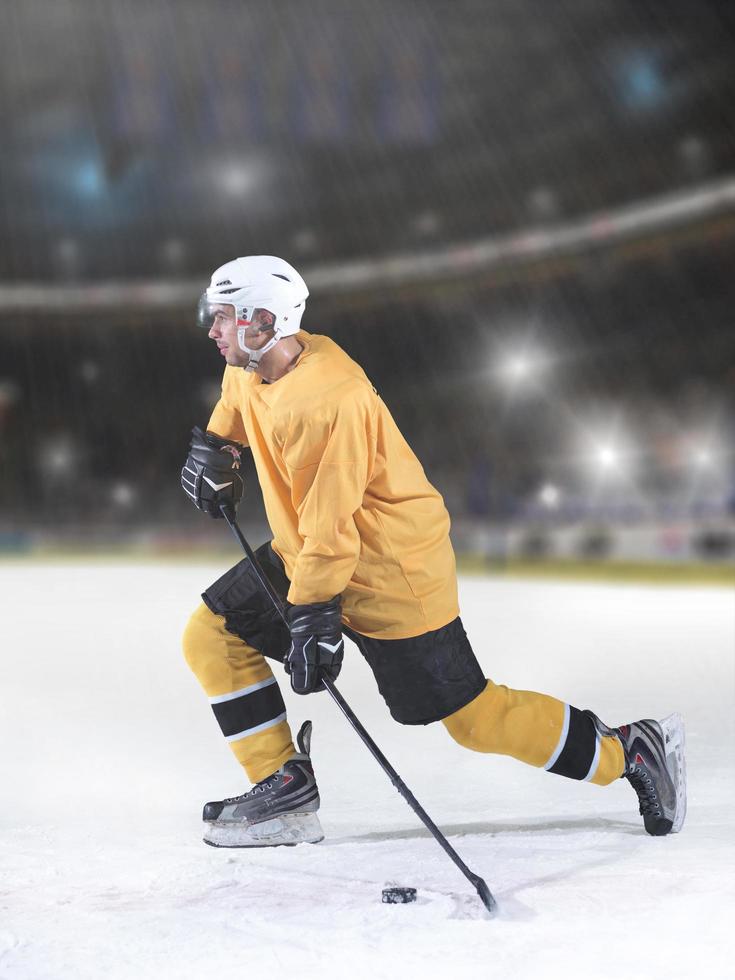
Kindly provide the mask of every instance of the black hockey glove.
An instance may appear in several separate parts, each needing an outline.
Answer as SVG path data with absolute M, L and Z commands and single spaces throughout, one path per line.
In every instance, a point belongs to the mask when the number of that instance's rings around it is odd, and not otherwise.
M 198 508 L 215 518 L 222 518 L 220 504 L 228 503 L 234 512 L 242 496 L 244 484 L 240 472 L 242 445 L 236 442 L 225 440 L 212 433 L 202 431 L 198 426 L 192 432 L 190 451 L 181 473 L 181 486 Z
M 325 602 L 286 606 L 286 618 L 290 630 L 292 643 L 285 661 L 285 669 L 290 675 L 292 689 L 299 694 L 305 694 L 324 689 L 322 682 L 323 675 L 335 681 L 341 669 L 344 648 L 341 630 L 341 610 L 340 595 Z

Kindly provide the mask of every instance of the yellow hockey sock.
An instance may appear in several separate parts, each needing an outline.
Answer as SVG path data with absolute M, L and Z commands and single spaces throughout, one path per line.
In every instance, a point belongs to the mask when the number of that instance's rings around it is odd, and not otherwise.
M 462 745 L 475 751 L 508 755 L 521 761 L 570 778 L 606 785 L 622 775 L 624 764 L 623 749 L 617 738 L 599 736 L 591 718 L 579 709 L 546 695 L 528 691 L 519 691 L 488 681 L 486 688 L 468 704 L 442 721 L 454 739 Z
M 224 617 L 213 613 L 203 602 L 190 618 L 183 636 L 184 655 L 209 699 L 215 717 L 235 756 L 244 768 L 250 781 L 255 783 L 269 776 L 296 753 L 287 721 L 284 701 L 272 671 L 262 654 L 226 630 Z

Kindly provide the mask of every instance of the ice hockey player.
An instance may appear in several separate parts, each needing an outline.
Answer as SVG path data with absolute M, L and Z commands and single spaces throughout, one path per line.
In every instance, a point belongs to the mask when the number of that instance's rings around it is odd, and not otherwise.
M 273 539 L 256 552 L 272 584 L 287 601 L 287 630 L 244 558 L 206 590 L 184 633 L 184 655 L 206 694 L 224 736 L 254 787 L 241 795 L 204 805 L 204 841 L 217 846 L 248 847 L 319 841 L 323 836 L 318 816 L 319 796 L 310 757 L 310 722 L 304 725 L 294 746 L 282 694 L 266 658 L 282 662 L 298 695 L 319 691 L 322 677 L 338 678 L 343 658 L 343 634 L 353 640 L 366 660 L 395 721 L 411 726 L 441 722 L 456 743 L 478 752 L 503 754 L 559 775 L 604 786 L 624 776 L 635 788 L 646 831 L 654 836 L 680 831 L 685 814 L 684 728 L 679 715 L 609 728 L 593 714 L 543 694 L 510 689 L 484 677 L 459 617 L 455 564 L 445 506 L 362 369 L 331 339 L 299 329 L 308 293 L 304 280 L 288 262 L 268 255 L 237 258 L 217 269 L 200 301 L 199 319 L 226 362 L 220 397 L 205 431 L 194 430 L 181 484 L 197 507 L 218 519 L 222 502 L 236 506 L 242 495 L 240 463 L 247 446 L 252 453 Z

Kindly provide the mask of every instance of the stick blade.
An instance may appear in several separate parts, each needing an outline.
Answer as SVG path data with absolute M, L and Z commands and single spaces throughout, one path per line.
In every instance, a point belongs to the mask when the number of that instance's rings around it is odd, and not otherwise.
M 498 911 L 497 903 L 484 880 L 478 877 L 475 883 L 477 892 L 482 902 L 489 913 L 490 917 L 494 917 Z

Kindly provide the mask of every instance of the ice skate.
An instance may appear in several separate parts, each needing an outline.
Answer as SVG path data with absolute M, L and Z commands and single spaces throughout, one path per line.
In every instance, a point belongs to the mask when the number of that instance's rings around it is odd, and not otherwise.
M 636 791 L 646 831 L 653 836 L 661 836 L 681 831 L 686 813 L 685 729 L 682 716 L 675 713 L 659 721 L 648 719 L 615 728 L 607 727 L 592 711 L 585 711 L 592 719 L 600 735 L 619 738 L 624 751 L 625 767 L 622 776 L 628 780 Z
M 624 747 L 626 768 L 623 774 L 637 792 L 646 831 L 653 836 L 661 836 L 681 831 L 686 813 L 685 729 L 681 715 L 673 714 L 660 721 L 643 720 L 615 729 Z
M 250 791 L 237 797 L 206 803 L 203 812 L 203 819 L 205 823 L 204 842 L 216 847 L 268 847 L 282 845 L 292 845 L 303 842 L 318 843 L 324 836 L 317 813 L 320 801 L 309 753 L 312 722 L 306 721 L 296 738 L 300 752 L 270 776 L 256 784 Z

